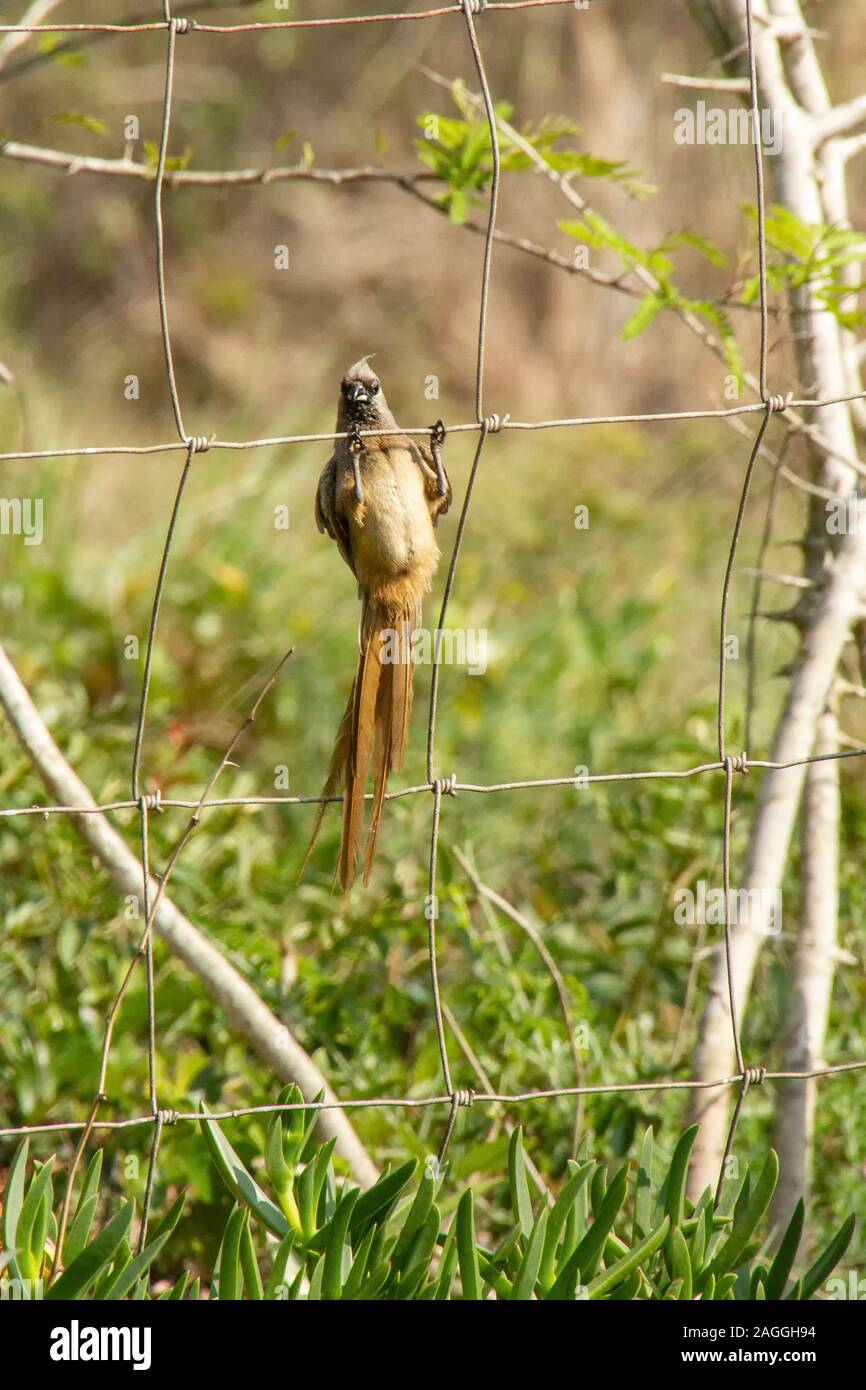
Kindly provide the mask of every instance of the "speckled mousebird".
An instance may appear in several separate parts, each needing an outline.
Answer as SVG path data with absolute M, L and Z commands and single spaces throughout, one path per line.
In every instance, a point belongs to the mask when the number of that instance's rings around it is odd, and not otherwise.
M 423 596 L 429 591 L 440 555 L 434 534 L 438 520 L 449 508 L 453 493 L 445 475 L 437 470 L 431 451 L 406 435 L 385 433 L 398 429 L 377 377 L 364 357 L 348 370 L 341 383 L 336 432 L 350 435 L 339 440 L 320 477 L 315 506 L 317 527 L 332 538 L 357 581 L 361 605 L 358 664 L 353 685 L 337 736 L 322 796 L 331 797 L 343 786 L 343 813 L 338 875 L 343 890 L 350 887 L 356 875 L 368 778 L 372 764 L 373 794 L 363 873 L 365 886 L 369 880 L 389 773 L 403 766 L 412 704 L 412 635 L 420 623 Z M 305 868 L 317 838 L 328 803 L 321 802 L 304 863 Z M 384 433 L 354 438 L 354 457 L 351 435 L 380 428 Z

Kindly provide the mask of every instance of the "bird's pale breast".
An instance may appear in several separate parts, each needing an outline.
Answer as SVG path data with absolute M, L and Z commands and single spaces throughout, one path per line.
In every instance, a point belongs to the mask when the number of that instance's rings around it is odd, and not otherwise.
M 420 470 L 408 452 L 402 449 L 389 451 L 386 459 L 381 454 L 369 462 L 361 456 L 364 503 L 349 516 L 357 574 L 361 583 L 398 577 L 413 569 L 432 574 L 437 554 L 432 523 Z

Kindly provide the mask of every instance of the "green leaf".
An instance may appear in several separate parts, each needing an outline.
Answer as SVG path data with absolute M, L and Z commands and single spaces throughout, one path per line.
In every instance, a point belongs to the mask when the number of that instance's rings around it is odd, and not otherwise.
M 557 226 L 568 235 L 598 249 L 606 249 L 617 253 L 627 268 L 631 268 L 636 264 L 648 265 L 649 255 L 621 235 L 602 217 L 594 211 L 586 210 L 583 220 L 559 220 Z
M 548 1301 L 574 1301 L 576 1292 L 579 1273 L 579 1261 L 578 1250 L 575 1250 L 562 1265 L 553 1284 L 546 1296 Z
M 459 1202 L 456 1215 L 456 1232 L 459 1268 L 464 1301 L 478 1301 L 482 1300 L 481 1281 L 476 1243 L 473 1197 L 472 1189 L 468 1189 L 463 1194 Z
M 17 1146 L 9 1167 L 6 1185 L 3 1195 L 3 1242 L 9 1251 L 14 1251 L 17 1246 L 16 1236 L 18 1223 L 24 1200 L 27 1162 L 29 1151 L 29 1138 L 25 1137 Z
M 795 1207 L 772 1264 L 764 1282 L 765 1297 L 770 1300 L 779 1300 L 783 1298 L 785 1286 L 790 1275 L 799 1247 L 804 1227 L 805 1211 L 804 1200 L 800 1198 Z
M 116 1301 L 122 1300 L 148 1269 L 167 1242 L 171 1234 L 171 1229 L 166 1229 L 154 1237 L 137 1256 L 130 1261 L 123 1270 L 118 1273 L 107 1288 L 102 1291 L 101 1298 Z
M 93 1301 L 103 1301 L 106 1297 L 110 1297 L 113 1286 L 119 1280 L 133 1260 L 132 1251 L 128 1241 L 125 1239 L 93 1289 L 92 1297 Z
M 240 1249 L 242 1233 L 249 1219 L 249 1210 L 241 1203 L 237 1203 L 233 1208 L 226 1225 L 219 1253 L 217 1286 L 219 1301 L 240 1301 L 242 1294 L 242 1279 L 240 1261 Z
M 99 1182 L 103 1168 L 103 1151 L 99 1147 L 88 1164 L 88 1170 L 75 1207 L 75 1215 L 68 1230 L 63 1253 L 68 1266 L 80 1255 L 88 1240 L 99 1195 Z
M 245 1287 L 251 1301 L 262 1301 L 264 1297 L 262 1283 L 255 1251 L 249 1226 L 249 1222 L 246 1222 L 241 1232 L 240 1245 L 240 1257 Z
M 622 329 L 620 335 L 621 339 L 625 341 L 633 340 L 645 331 L 670 301 L 653 291 L 649 291 L 642 299 L 638 307 L 628 320 Z
M 160 1301 L 183 1301 L 189 1279 L 189 1271 L 185 1270 L 169 1291 L 168 1289 L 160 1295 Z
M 572 1214 L 578 1194 L 592 1172 L 592 1164 L 577 1165 L 570 1162 L 569 1168 L 571 1176 L 558 1195 L 549 1217 L 538 1279 L 543 1288 L 549 1289 L 553 1282 L 557 1247 L 561 1234 L 570 1214 Z M 563 1263 L 572 1254 L 576 1244 L 571 1245 L 565 1240 L 562 1253 Z
M 689 1223 L 684 1223 L 683 1232 L 688 1235 L 691 1227 L 689 1243 L 690 1261 L 693 1272 L 696 1276 L 702 1271 L 708 1242 L 708 1232 L 712 1219 L 712 1196 L 708 1190 L 702 1196 L 699 1203 L 699 1210 L 700 1214 L 697 1219 Z
M 678 302 L 681 308 L 707 319 L 716 330 L 726 363 L 731 374 L 735 376 L 741 390 L 745 378 L 745 369 L 740 346 L 730 321 L 725 313 L 716 305 L 709 301 L 679 298 Z
M 216 1122 L 210 1119 L 202 1101 L 201 1129 L 216 1167 L 225 1184 L 236 1200 L 248 1206 L 262 1224 L 281 1240 L 289 1231 L 289 1224 L 284 1214 L 267 1196 L 252 1177 Z
M 296 1233 L 291 1229 L 281 1241 L 274 1255 L 272 1267 L 265 1286 L 264 1296 L 266 1300 L 277 1300 L 280 1290 L 286 1285 L 286 1273 L 289 1259 L 295 1243 Z
M 293 1172 L 286 1162 L 283 1145 L 283 1131 L 282 1116 L 276 1111 L 270 1118 L 265 1143 L 265 1169 L 279 1197 L 282 1198 L 286 1192 L 292 1190 Z
M 99 1195 L 94 1194 L 84 1202 L 79 1201 L 79 1207 L 68 1231 L 64 1249 L 65 1258 L 69 1264 L 83 1251 L 88 1240 Z
M 452 1286 L 458 1262 L 458 1252 L 455 1232 L 453 1226 L 445 1239 L 440 1259 L 438 1280 L 435 1291 L 435 1301 L 446 1301 L 450 1299 Z
M 856 1222 L 853 1212 L 846 1219 L 828 1245 L 803 1277 L 798 1297 L 803 1300 L 809 1300 L 812 1295 L 824 1282 L 847 1249 L 853 1234 Z
M 186 1203 L 186 1193 L 182 1192 L 175 1200 L 151 1234 L 150 1240 L 154 1241 L 164 1234 L 171 1234 L 177 1225 Z
M 51 1177 L 55 1159 L 52 1155 L 38 1170 L 31 1182 L 17 1219 L 15 1251 L 17 1264 L 23 1278 L 33 1280 L 38 1278 L 41 1270 L 44 1239 L 47 1229 L 46 1200 L 51 1206 Z
M 721 268 L 727 266 L 727 258 L 720 248 L 706 237 L 698 234 L 686 232 L 678 232 L 665 239 L 663 247 L 671 249 L 679 245 L 684 245 L 690 247 L 698 252 L 709 262 L 716 267 Z
M 533 1230 L 534 1219 L 528 1184 L 522 1141 L 522 1127 L 518 1126 L 514 1130 L 509 1141 L 508 1165 L 511 1201 L 514 1216 L 525 1236 Z
M 371 1264 L 371 1254 L 378 1234 L 377 1227 L 371 1223 L 366 1232 L 362 1242 L 352 1262 L 352 1266 L 343 1286 L 342 1301 L 349 1301 L 361 1296 L 368 1268 Z M 386 1273 L 390 1273 L 386 1265 Z
M 586 1284 L 592 1279 L 610 1233 L 625 1198 L 627 1183 L 628 1169 L 625 1164 L 618 1172 L 611 1183 L 589 1230 L 576 1249 L 574 1258 L 581 1275 L 581 1281 Z
M 300 1161 L 305 1163 L 314 1159 L 320 1147 L 316 1131 L 316 1127 L 320 1112 L 315 1108 L 323 1102 L 325 1097 L 325 1091 L 323 1087 L 313 1098 L 310 1106 L 302 1112 L 303 1116 L 305 1140 L 300 1153 Z
M 683 1133 L 677 1143 L 672 1157 L 668 1174 L 664 1184 L 664 1203 L 663 1210 L 670 1216 L 672 1225 L 680 1226 L 685 1218 L 685 1192 L 691 1153 L 699 1128 L 695 1124 Z
M 768 1206 L 778 1179 L 778 1158 L 774 1150 L 769 1150 L 754 1192 L 745 1205 L 739 1201 L 730 1234 L 720 1247 L 709 1268 L 716 1276 L 719 1289 L 722 1284 L 721 1276 L 725 1271 L 734 1270 L 741 1260 L 744 1252 Z M 723 1296 L 717 1291 L 717 1297 Z
M 641 1143 L 635 1186 L 635 1201 L 633 1231 L 633 1244 L 652 1230 L 652 1218 L 655 1201 L 652 1179 L 653 1137 L 652 1127 L 648 1127 Z
M 670 1228 L 670 1220 L 667 1215 L 661 1225 L 637 1246 L 590 1282 L 586 1293 L 590 1300 L 596 1300 L 608 1293 L 651 1258 L 664 1242 Z
M 543 1249 L 549 1214 L 548 1210 L 543 1210 L 535 1223 L 531 1233 L 513 1285 L 510 1297 L 512 1301 L 529 1301 L 533 1296 Z
M 423 1228 L 433 1205 L 437 1186 L 436 1179 L 425 1176 L 422 1180 L 407 1214 L 391 1256 L 392 1268 L 396 1271 L 407 1267 L 414 1259 L 412 1252 L 417 1233 Z
M 52 114 L 46 118 L 46 122 L 62 124 L 73 124 L 85 129 L 92 133 L 103 137 L 109 135 L 109 129 L 105 122 L 98 118 L 87 114 L 74 111 L 63 111 Z
M 306 1241 L 312 1240 L 316 1232 L 316 1222 L 322 1190 L 328 1175 L 336 1138 L 332 1138 L 318 1150 L 313 1159 L 307 1163 L 298 1180 L 297 1187 L 297 1207 L 301 1233 Z
M 675 1226 L 671 1228 L 666 1248 L 668 1255 L 668 1260 L 672 1279 L 678 1279 L 682 1281 L 682 1299 L 690 1301 L 692 1292 L 692 1268 L 688 1246 L 681 1230 Z
M 439 1238 L 441 1223 L 441 1213 L 435 1203 L 431 1208 L 421 1229 L 417 1232 L 406 1260 L 406 1270 L 393 1287 L 393 1296 L 398 1299 L 407 1299 L 415 1297 L 429 1270 L 432 1257 Z
M 347 1238 L 352 1213 L 360 1195 L 359 1188 L 353 1187 L 343 1193 L 333 1216 L 325 1229 L 327 1240 L 324 1255 L 324 1265 L 322 1279 L 322 1298 L 326 1300 L 339 1300 L 342 1294 L 344 1253 L 348 1253 Z
M 165 172 L 176 172 L 184 170 L 189 166 L 193 153 L 192 147 L 187 147 L 181 156 L 167 156 L 165 163 Z M 145 140 L 143 144 L 145 156 L 145 162 L 150 172 L 155 175 L 158 168 L 160 149 L 158 145 L 151 141 Z
M 103 1269 L 107 1266 L 126 1239 L 134 1217 L 135 1205 L 133 1201 L 125 1201 L 118 1212 L 108 1221 L 103 1229 L 45 1293 L 45 1300 L 58 1301 L 80 1299 L 96 1280 Z
M 372 1220 L 377 1222 L 383 1220 L 412 1178 L 417 1167 L 417 1160 L 411 1159 L 402 1165 L 392 1173 L 383 1175 L 374 1186 L 362 1193 L 354 1208 L 350 1230 L 353 1240 L 357 1239 L 364 1229 L 366 1222 Z
M 265 1168 L 277 1195 L 281 1209 L 292 1227 L 301 1230 L 301 1221 L 294 1193 L 294 1181 L 300 1156 L 306 1136 L 304 1111 L 273 1112 L 269 1122 L 265 1146 Z M 293 1084 L 280 1091 L 279 1104 L 291 1104 L 304 1100 L 298 1087 Z

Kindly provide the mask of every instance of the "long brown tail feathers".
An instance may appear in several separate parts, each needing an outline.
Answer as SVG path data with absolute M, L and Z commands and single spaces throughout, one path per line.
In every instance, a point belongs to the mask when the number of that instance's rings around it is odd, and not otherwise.
M 343 785 L 343 811 L 338 873 L 341 889 L 348 890 L 356 877 L 369 773 L 373 773 L 372 809 L 364 858 L 363 884 L 368 885 L 375 853 L 375 848 L 390 772 L 403 767 L 412 703 L 412 664 L 411 641 L 416 619 L 415 608 L 404 610 L 395 621 L 373 603 L 365 606 L 357 671 L 350 696 L 336 738 L 322 797 L 333 797 Z M 299 875 L 301 879 L 310 859 L 330 802 L 323 800 L 318 807 L 312 834 Z

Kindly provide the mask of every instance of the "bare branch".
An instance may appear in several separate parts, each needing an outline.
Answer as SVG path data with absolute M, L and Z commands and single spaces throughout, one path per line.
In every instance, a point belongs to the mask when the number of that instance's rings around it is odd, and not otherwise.
M 830 139 L 847 134 L 866 121 L 866 92 L 845 103 L 833 107 L 815 124 L 816 145 Z
M 660 77 L 661 82 L 666 84 L 689 89 L 717 91 L 732 94 L 749 94 L 749 83 L 747 79 L 741 78 L 715 78 L 708 76 L 690 76 L 667 73 L 662 73 Z
M 344 169 L 326 169 L 302 163 L 297 165 L 225 170 L 165 170 L 164 183 L 171 187 L 184 186 L 225 187 L 269 184 L 290 180 L 325 183 L 336 186 L 357 182 L 419 183 L 436 180 L 437 176 L 431 171 L 408 173 L 386 170 L 373 165 Z M 71 175 L 82 173 L 116 176 L 154 183 L 156 176 L 156 166 L 126 158 L 107 159 L 94 156 L 80 155 L 14 141 L 5 141 L 0 144 L 0 154 L 8 158 L 55 168 Z

